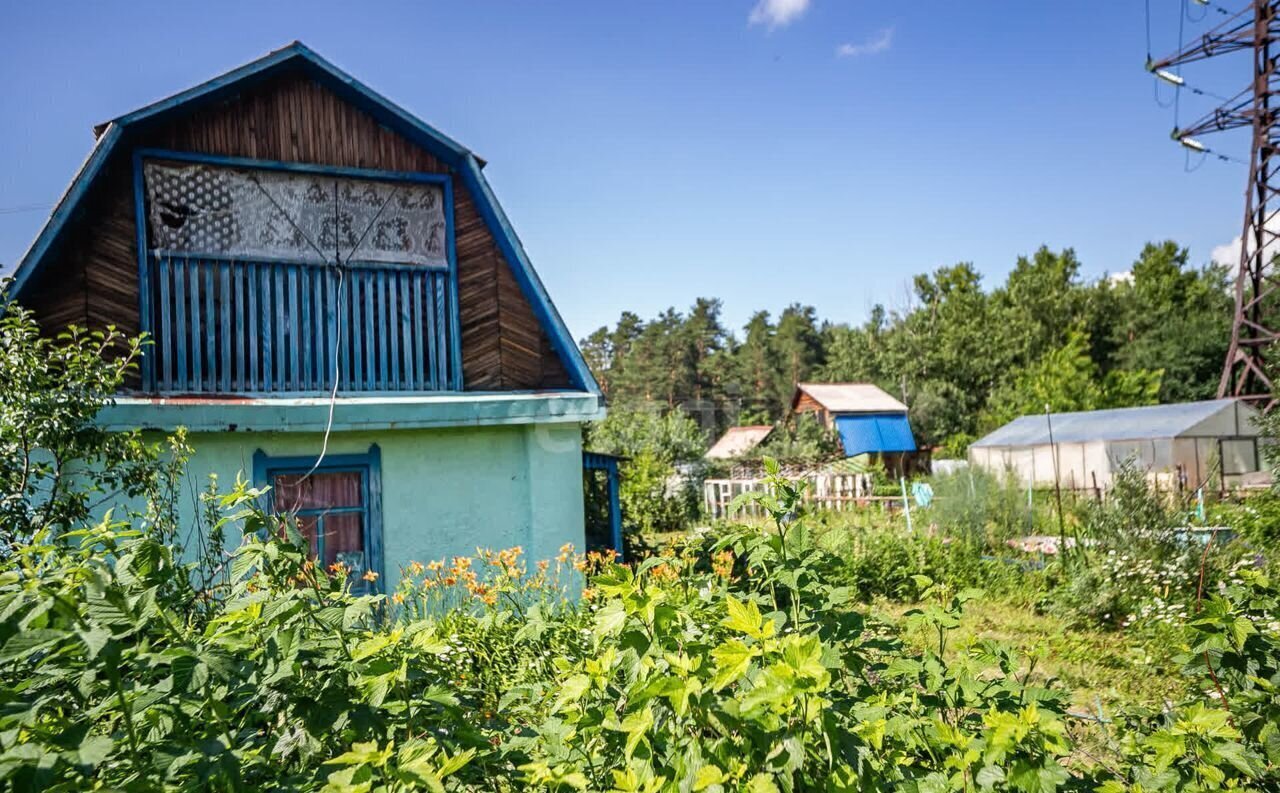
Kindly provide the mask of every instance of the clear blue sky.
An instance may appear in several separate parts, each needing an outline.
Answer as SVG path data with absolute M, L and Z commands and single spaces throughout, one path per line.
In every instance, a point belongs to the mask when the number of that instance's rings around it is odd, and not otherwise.
M 704 295 L 722 297 L 727 321 L 739 326 L 753 310 L 804 301 L 835 321 L 861 321 L 873 303 L 902 306 L 912 274 L 959 261 L 973 261 L 991 284 L 1001 280 L 1017 256 L 1042 245 L 1075 247 L 1089 275 L 1125 270 L 1146 240 L 1173 238 L 1188 246 L 1198 264 L 1239 233 L 1245 166 L 1211 161 L 1187 174 L 1182 150 L 1167 139 L 1174 112 L 1153 102 L 1152 80 L 1143 70 L 1146 30 L 1140 1 L 871 3 L 864 0 L 771 0 L 776 15 L 752 14 L 758 0 L 515 2 L 79 2 L 7 2 L 0 14 L 6 43 L 0 54 L 0 259 L 9 268 L 25 250 L 48 212 L 9 209 L 55 201 L 92 145 L 91 126 L 220 73 L 297 38 L 488 159 L 487 173 L 573 333 L 581 337 L 627 308 L 646 316 Z M 1239 60 L 1186 72 L 1203 87 L 1230 94 L 1247 81 L 1248 64 Z M 1180 3 L 1152 0 L 1156 54 L 1176 47 Z M 1183 120 L 1207 104 L 1185 96 Z M 1230 154 L 1244 154 L 1235 140 L 1220 143 Z M 1187 38 L 1207 24 L 1185 23 Z

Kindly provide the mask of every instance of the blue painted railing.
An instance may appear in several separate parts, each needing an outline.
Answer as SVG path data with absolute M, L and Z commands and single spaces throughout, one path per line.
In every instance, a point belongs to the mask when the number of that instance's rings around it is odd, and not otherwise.
M 325 393 L 333 388 L 336 375 L 340 392 L 399 392 L 449 389 L 454 363 L 449 360 L 449 272 L 415 265 L 350 264 L 343 267 L 283 262 L 256 262 L 158 253 L 149 255 L 151 325 L 154 341 L 145 370 L 153 390 L 162 393 Z

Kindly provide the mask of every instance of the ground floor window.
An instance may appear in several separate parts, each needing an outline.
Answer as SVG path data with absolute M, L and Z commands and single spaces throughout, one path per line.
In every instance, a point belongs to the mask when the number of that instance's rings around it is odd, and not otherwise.
M 318 463 L 315 457 L 273 457 L 260 450 L 254 456 L 255 484 L 272 488 L 267 495 L 270 509 L 293 516 L 313 558 L 327 568 L 340 563 L 349 571 L 354 590 L 367 592 L 375 591 L 382 572 L 381 543 L 381 507 L 380 454 L 375 444 L 365 455 L 327 455 Z

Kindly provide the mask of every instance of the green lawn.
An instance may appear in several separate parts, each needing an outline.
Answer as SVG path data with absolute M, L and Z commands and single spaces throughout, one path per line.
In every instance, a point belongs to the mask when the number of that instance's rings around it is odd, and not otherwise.
M 1037 612 L 1030 606 L 983 600 L 967 602 L 961 626 L 952 635 L 948 651 L 957 653 L 973 642 L 984 639 L 995 640 L 1018 649 L 1027 659 L 1029 667 L 1034 660 L 1033 676 L 1041 679 L 1056 678 L 1073 691 L 1076 711 L 1097 715 L 1099 706 L 1107 716 L 1120 704 L 1159 708 L 1168 700 L 1177 700 L 1185 684 L 1163 652 L 1142 639 L 1122 633 L 1075 628 L 1063 620 Z M 873 606 L 873 613 L 896 622 L 912 605 L 882 601 Z M 934 636 L 907 630 L 906 641 L 918 645 L 934 641 Z

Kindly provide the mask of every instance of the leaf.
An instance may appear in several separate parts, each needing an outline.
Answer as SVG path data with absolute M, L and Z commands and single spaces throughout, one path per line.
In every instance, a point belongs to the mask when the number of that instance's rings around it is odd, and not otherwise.
M 763 616 L 754 601 L 749 600 L 743 602 L 728 594 L 726 598 L 728 616 L 723 623 L 725 627 L 745 634 L 754 638 L 762 638 L 764 632 L 763 625 Z
M 612 600 L 597 613 L 594 622 L 596 638 L 602 638 L 615 635 L 621 631 L 626 624 L 627 614 L 622 600 Z
M 423 631 L 414 635 L 411 642 L 413 647 L 427 654 L 438 656 L 442 655 L 449 650 L 449 645 L 444 641 L 429 631 Z
M 785 663 L 794 671 L 797 676 L 818 682 L 824 686 L 829 679 L 829 674 L 822 663 L 822 644 L 816 636 L 801 637 L 797 634 L 790 634 L 784 642 L 782 656 Z
M 476 755 L 476 750 L 472 747 L 447 759 L 439 768 L 439 776 L 443 778 L 455 773 L 467 765 Z
M 977 773 L 974 778 L 977 785 L 983 789 L 992 789 L 999 783 L 1005 781 L 1006 776 L 1004 771 L 999 765 L 984 765 Z
M 352 660 L 361 661 L 378 654 L 383 650 L 398 643 L 402 634 L 402 630 L 395 630 L 373 636 L 361 642 L 352 652 Z
M 324 765 L 361 765 L 366 764 L 381 765 L 391 758 L 393 751 L 393 743 L 389 743 L 386 749 L 379 749 L 376 742 L 354 743 L 349 750 L 338 756 L 325 761 Z
M 327 784 L 321 789 L 321 793 L 368 793 L 372 788 L 373 773 L 369 767 L 361 765 L 341 769 L 330 774 L 327 779 Z
M 560 693 L 553 711 L 560 712 L 571 704 L 575 704 L 589 689 L 591 685 L 591 680 L 587 675 L 577 674 L 565 680 L 560 686 Z
M 1173 734 L 1167 730 L 1160 730 L 1148 736 L 1144 742 L 1146 746 L 1154 751 L 1155 756 L 1153 765 L 1158 773 L 1186 754 L 1185 740 L 1182 736 Z
M 719 767 L 712 765 L 706 765 L 699 769 L 695 776 L 693 786 L 694 791 L 701 791 L 712 785 L 720 785 L 727 781 L 728 779 Z
M 748 793 L 780 793 L 779 789 L 771 777 L 765 774 L 761 773 L 753 776 L 744 789 Z
M 97 736 L 86 736 L 81 742 L 76 752 L 76 763 L 82 766 L 95 767 L 112 754 L 114 743 L 109 736 L 95 735 Z
M 48 649 L 71 634 L 66 631 L 50 629 L 28 629 L 15 634 L 8 639 L 0 651 L 0 661 L 16 661 L 43 650 Z
M 112 636 L 110 631 L 99 625 L 95 625 L 87 630 L 78 630 L 77 634 L 85 646 L 87 653 L 87 657 L 91 660 L 95 659 Z
M 276 742 L 271 751 L 271 756 L 286 760 L 292 755 L 298 752 L 304 747 L 312 745 L 316 742 L 301 725 L 296 725 L 291 729 L 286 730 Z
M 711 651 L 717 670 L 712 681 L 712 689 L 718 691 L 742 678 L 750 667 L 750 661 L 760 653 L 759 647 L 749 647 L 739 639 L 728 639 Z

